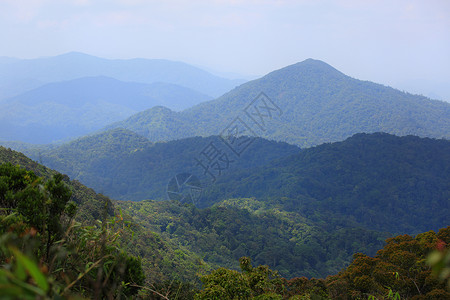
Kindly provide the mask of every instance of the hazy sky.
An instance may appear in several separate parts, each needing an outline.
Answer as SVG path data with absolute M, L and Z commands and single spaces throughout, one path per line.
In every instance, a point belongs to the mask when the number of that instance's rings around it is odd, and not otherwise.
M 450 101 L 450 1 L 443 0 L 439 1 L 377 1 L 351 0 L 333 1 L 207 0 L 203 1 L 191 0 L 158 1 L 144 0 L 0 0 L 0 56 L 27 58 L 56 55 L 71 51 L 77 51 L 108 58 L 163 58 L 182 61 L 220 71 L 252 75 L 261 75 L 308 58 L 321 59 L 350 76 L 380 83 Z

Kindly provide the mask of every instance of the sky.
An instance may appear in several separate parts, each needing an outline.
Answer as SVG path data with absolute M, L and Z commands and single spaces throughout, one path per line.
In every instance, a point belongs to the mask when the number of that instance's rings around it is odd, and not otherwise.
M 311 58 L 323 60 L 344 73 L 355 78 L 377 82 L 403 90 L 450 102 L 450 1 L 444 0 L 409 1 L 339 0 L 331 1 L 241 0 L 14 0 L 0 0 L 0 56 L 31 58 L 56 55 L 76 51 L 107 58 L 161 58 L 185 62 L 234 77 L 263 75 L 280 68 Z

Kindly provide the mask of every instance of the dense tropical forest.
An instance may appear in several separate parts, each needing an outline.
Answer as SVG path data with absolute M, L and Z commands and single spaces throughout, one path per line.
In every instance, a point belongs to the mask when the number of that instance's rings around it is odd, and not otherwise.
M 130 296 L 138 294 L 149 298 L 192 297 L 199 299 L 247 299 L 251 298 L 266 299 L 295 299 L 307 296 L 312 298 L 383 297 L 394 298 L 401 294 L 404 298 L 443 299 L 450 296 L 445 290 L 446 283 L 433 276 L 431 268 L 424 261 L 428 256 L 428 263 L 435 261 L 437 273 L 449 272 L 445 267 L 439 268 L 439 263 L 449 257 L 446 246 L 450 241 L 450 227 L 444 228 L 437 233 L 430 231 L 413 237 L 405 235 L 388 239 L 385 247 L 373 258 L 362 254 L 355 254 L 351 265 L 336 275 L 321 279 L 298 277 L 287 280 L 266 266 L 253 267 L 249 257 L 239 258 L 241 272 L 221 267 L 206 275 L 200 276 L 204 286 L 200 289 L 190 285 L 172 282 L 168 285 L 153 283 L 155 290 L 143 287 L 145 276 L 141 259 L 127 253 L 118 239 L 128 239 L 133 226 L 119 215 L 95 226 L 88 226 L 74 221 L 76 206 L 71 200 L 71 189 L 65 183 L 62 175 L 57 174 L 48 180 L 38 177 L 32 172 L 7 163 L 0 166 L 1 200 L 4 210 L 1 216 L 2 261 L 6 263 L 0 271 L 0 293 L 4 299 L 14 299 L 18 294 L 23 299 L 29 299 L 76 295 L 93 298 Z
M 143 201 L 139 202 L 113 201 L 74 181 L 29 159 L 22 154 L 5 148 L 0 148 L 0 170 L 2 211 L 1 218 L 3 268 L 0 276 L 1 292 L 6 298 L 12 298 L 19 293 L 26 298 L 78 295 L 86 298 L 135 296 L 159 299 L 210 299 L 259 298 L 264 299 L 329 298 L 385 297 L 399 295 L 405 298 L 416 296 L 431 297 L 447 297 L 445 282 L 434 276 L 426 258 L 433 262 L 434 257 L 436 273 L 445 274 L 445 261 L 450 228 L 443 228 L 414 236 L 403 235 L 383 241 L 392 234 L 366 228 L 352 221 L 324 219 L 285 209 L 282 203 L 290 200 L 282 199 L 276 202 L 258 200 L 254 198 L 226 199 L 204 209 L 174 201 Z M 382 138 L 396 138 L 381 134 Z M 414 143 L 422 140 L 413 138 Z

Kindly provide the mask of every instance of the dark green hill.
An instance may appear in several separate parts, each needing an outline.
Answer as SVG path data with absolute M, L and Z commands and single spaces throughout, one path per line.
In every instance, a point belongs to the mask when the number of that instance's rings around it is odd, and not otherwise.
M 286 197 L 281 206 L 284 210 L 300 212 L 315 221 L 331 220 L 343 218 L 354 221 L 367 228 L 395 233 L 405 233 L 412 234 L 449 225 L 450 219 L 450 141 L 411 136 L 401 137 L 380 133 L 374 134 L 358 134 L 342 142 L 321 145 L 316 147 L 302 150 L 298 153 L 260 168 L 234 171 L 220 177 L 215 185 L 205 191 L 205 206 L 226 199 L 240 197 L 255 197 L 271 202 L 278 203 L 282 197 Z
M 113 122 L 122 120 L 138 112 L 155 106 L 162 105 L 178 111 L 211 99 L 211 97 L 185 87 L 161 82 L 149 84 L 121 81 L 111 78 L 101 76 L 99 77 L 87 77 L 61 82 L 51 83 L 11 98 L 0 101 L 0 140 L 15 140 L 33 143 L 49 143 L 64 139 L 70 139 L 93 132 Z
M 416 135 L 424 137 L 450 138 L 450 104 L 446 102 L 431 100 L 422 96 L 408 94 L 392 88 L 366 81 L 357 80 L 345 75 L 322 61 L 309 59 L 270 73 L 262 78 L 241 85 L 215 100 L 202 103 L 190 109 L 177 113 L 158 108 L 150 109 L 121 122 L 115 123 L 107 128 L 121 127 L 132 130 L 147 137 L 153 141 L 170 140 L 193 136 L 207 136 L 220 134 L 236 117 L 240 117 L 257 135 L 262 137 L 296 144 L 302 147 L 342 140 L 357 133 L 385 132 L 398 135 Z M 265 126 L 261 129 L 242 111 L 263 91 L 281 110 L 270 110 L 271 117 L 264 117 Z M 259 114 L 270 115 L 263 103 L 259 100 Z M 274 108 L 267 100 L 267 106 Z M 259 119 L 257 113 L 254 118 Z M 254 109 L 249 113 L 255 113 Z
M 180 173 L 191 173 L 197 176 L 200 180 L 204 179 L 203 170 L 194 160 L 201 157 L 201 152 L 209 145 L 218 146 L 229 158 L 229 168 L 222 170 L 224 174 L 230 170 L 255 167 L 297 152 L 300 148 L 284 143 L 269 141 L 257 138 L 239 158 L 228 150 L 219 137 L 210 137 L 206 138 L 196 137 L 164 143 L 152 143 L 147 139 L 132 132 L 124 129 L 114 129 L 109 131 L 79 139 L 51 150 L 38 153 L 34 152 L 33 158 L 41 160 L 46 165 L 68 175 L 101 192 L 116 199 L 132 200 L 155 199 L 166 199 L 166 188 L 169 181 L 172 177 Z

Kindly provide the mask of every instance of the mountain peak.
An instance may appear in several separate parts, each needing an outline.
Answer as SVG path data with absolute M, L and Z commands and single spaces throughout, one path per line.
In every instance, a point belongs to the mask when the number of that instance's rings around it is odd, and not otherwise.
M 65 53 L 55 56 L 58 57 L 96 57 L 82 52 L 72 51 L 70 52 Z
M 320 60 L 315 59 L 311 58 L 309 58 L 299 63 L 321 63 L 326 64 L 326 63 Z
M 274 71 L 263 77 L 263 81 L 277 82 L 286 86 L 286 83 L 290 83 L 293 87 L 297 85 L 299 81 L 304 82 L 323 82 L 329 85 L 330 81 L 340 80 L 349 77 L 330 65 L 320 60 L 309 58 L 305 60 Z
M 344 74 L 330 65 L 323 61 L 310 58 L 309 58 L 305 60 L 296 64 L 292 65 L 294 67 L 301 68 L 314 69 L 319 71 L 330 72 L 338 73 L 344 75 L 346 74 Z M 288 68 L 292 66 L 290 66 L 286 67 Z

